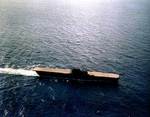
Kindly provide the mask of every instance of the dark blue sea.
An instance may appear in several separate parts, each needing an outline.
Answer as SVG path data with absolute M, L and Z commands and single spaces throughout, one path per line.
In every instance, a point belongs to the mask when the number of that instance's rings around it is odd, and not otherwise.
M 0 82 L 0 117 L 150 117 L 150 0 L 0 0 Z M 6 71 L 10 68 L 15 69 L 21 69 L 30 70 L 36 66 L 72 68 L 79 68 L 83 70 L 94 70 L 119 73 L 121 75 L 118 86 L 95 84 L 81 84 L 51 81 L 51 77 L 41 80 L 34 76 L 21 76 L 16 73 L 9 75 L 10 70 L 7 74 L 2 74 L 4 68 Z

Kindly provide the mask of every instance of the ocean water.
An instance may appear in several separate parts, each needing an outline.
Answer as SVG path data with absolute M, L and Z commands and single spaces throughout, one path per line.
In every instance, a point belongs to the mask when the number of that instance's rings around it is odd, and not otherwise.
M 0 117 L 82 117 L 149 117 L 150 112 L 150 92 L 149 88 L 150 76 L 150 40 L 150 1 L 148 0 L 0 0 L 0 73 L 7 73 L 5 74 L 0 74 Z M 62 67 L 69 68 L 79 68 L 85 70 L 93 70 L 113 72 L 121 74 L 118 86 L 103 85 L 73 84 L 61 82 L 54 82 L 50 80 L 52 78 L 40 80 L 34 76 L 27 76 L 32 72 L 18 71 L 20 72 L 12 71 L 12 68 L 28 70 L 36 66 Z M 26 76 L 17 76 L 16 74 L 24 75 Z M 6 74 L 11 72 L 15 75 Z

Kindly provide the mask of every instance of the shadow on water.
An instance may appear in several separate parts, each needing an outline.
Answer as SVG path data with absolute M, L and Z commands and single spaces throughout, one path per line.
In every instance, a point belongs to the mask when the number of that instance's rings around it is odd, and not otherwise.
M 51 83 L 57 84 L 58 83 L 71 86 L 72 87 L 79 87 L 77 88 L 86 87 L 90 87 L 88 88 L 97 87 L 106 88 L 110 89 L 108 88 L 117 89 L 119 86 L 119 81 L 115 81 L 115 82 L 107 80 L 94 81 L 90 80 L 89 81 L 83 80 L 74 80 L 76 79 L 72 80 L 68 80 L 69 78 L 60 79 L 56 77 L 52 76 L 48 77 L 44 78 L 46 77 L 40 77 L 38 78 L 40 83 L 41 82 L 42 82 L 46 84 Z

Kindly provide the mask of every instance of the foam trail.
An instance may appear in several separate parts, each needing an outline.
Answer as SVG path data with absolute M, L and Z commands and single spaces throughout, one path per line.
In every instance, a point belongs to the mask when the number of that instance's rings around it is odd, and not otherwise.
M 39 76 L 35 71 L 29 70 L 20 69 L 6 68 L 0 68 L 0 73 L 3 74 L 10 74 L 17 75 L 30 76 Z

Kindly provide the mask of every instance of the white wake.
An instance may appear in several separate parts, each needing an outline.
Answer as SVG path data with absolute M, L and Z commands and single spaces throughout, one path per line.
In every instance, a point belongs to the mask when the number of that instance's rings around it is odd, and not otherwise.
M 6 68 L 0 68 L 0 74 L 8 74 L 17 75 L 30 76 L 39 76 L 35 71 L 29 70 L 20 69 Z

